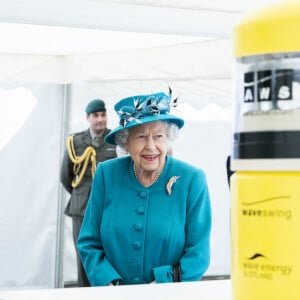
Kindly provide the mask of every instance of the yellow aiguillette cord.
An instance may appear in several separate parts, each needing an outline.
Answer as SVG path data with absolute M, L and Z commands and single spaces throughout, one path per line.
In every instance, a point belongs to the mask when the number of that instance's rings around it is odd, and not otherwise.
M 87 147 L 84 152 L 81 156 L 77 156 L 75 151 L 73 139 L 72 135 L 67 138 L 67 147 L 68 153 L 70 158 L 73 163 L 73 169 L 74 177 L 72 181 L 72 187 L 75 188 L 79 185 L 86 171 L 89 161 L 91 161 L 92 165 L 92 170 L 91 168 L 92 175 L 93 177 L 95 172 L 96 166 L 96 153 L 95 149 L 91 146 Z

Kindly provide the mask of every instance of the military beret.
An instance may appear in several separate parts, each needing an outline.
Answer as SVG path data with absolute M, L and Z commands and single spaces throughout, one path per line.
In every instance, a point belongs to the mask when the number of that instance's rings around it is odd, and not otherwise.
M 93 99 L 95 100 L 90 101 L 86 107 L 85 111 L 86 111 L 87 115 L 88 114 L 96 112 L 106 111 L 105 102 L 103 100 L 97 99 Z

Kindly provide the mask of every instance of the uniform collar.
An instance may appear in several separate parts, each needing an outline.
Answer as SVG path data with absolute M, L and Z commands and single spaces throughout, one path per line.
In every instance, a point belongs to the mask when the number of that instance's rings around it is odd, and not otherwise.
M 91 128 L 89 130 L 92 142 L 96 136 L 102 137 L 105 130 L 104 130 L 98 134 L 97 134 L 94 132 L 93 132 Z

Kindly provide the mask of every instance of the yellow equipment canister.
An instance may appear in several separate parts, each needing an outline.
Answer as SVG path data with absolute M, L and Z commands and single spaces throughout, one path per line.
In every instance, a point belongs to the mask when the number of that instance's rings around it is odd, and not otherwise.
M 248 15 L 236 26 L 233 37 L 236 66 L 235 77 L 235 112 L 233 146 L 231 167 L 235 172 L 230 182 L 232 203 L 231 218 L 232 260 L 232 280 L 233 300 L 280 300 L 285 299 L 300 300 L 300 127 L 300 0 L 297 1 L 283 1 Z

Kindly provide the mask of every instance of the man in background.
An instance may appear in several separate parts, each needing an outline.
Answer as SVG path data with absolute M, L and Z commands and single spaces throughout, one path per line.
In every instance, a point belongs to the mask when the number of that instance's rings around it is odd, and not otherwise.
M 86 108 L 86 118 L 89 124 L 89 128 L 87 130 L 69 135 L 67 139 L 67 144 L 62 163 L 60 173 L 60 180 L 64 187 L 71 195 L 64 213 L 72 218 L 73 239 L 76 251 L 78 275 L 78 287 L 90 286 L 88 281 L 79 256 L 76 248 L 76 244 L 86 207 L 90 192 L 93 177 L 97 163 L 117 157 L 115 146 L 104 143 L 104 137 L 111 131 L 107 127 L 107 117 L 105 104 L 104 100 L 96 99 L 89 102 Z

